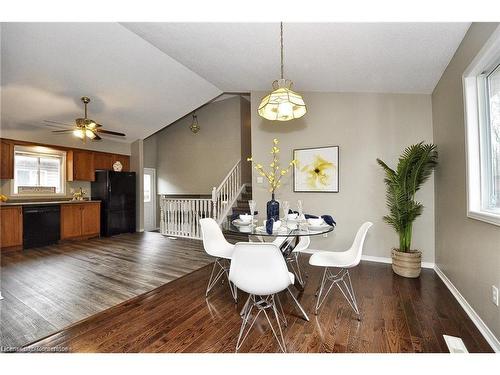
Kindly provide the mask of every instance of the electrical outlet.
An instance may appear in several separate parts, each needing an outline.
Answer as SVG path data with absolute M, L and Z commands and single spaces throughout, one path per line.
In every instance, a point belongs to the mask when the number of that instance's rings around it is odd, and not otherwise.
M 329 237 L 328 236 L 328 233 L 324 233 L 323 236 L 325 238 Z
M 257 182 L 258 184 L 262 184 L 263 182 L 263 177 L 262 176 L 258 176 L 257 178 Z
M 492 288 L 492 302 L 497 306 L 499 306 L 499 291 L 497 287 L 493 285 L 492 284 L 491 290 Z

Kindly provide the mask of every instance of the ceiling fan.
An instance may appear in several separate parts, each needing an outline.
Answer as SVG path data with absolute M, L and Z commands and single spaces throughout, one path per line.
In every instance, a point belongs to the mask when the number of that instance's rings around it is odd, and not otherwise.
M 71 125 L 59 122 L 47 120 L 43 122 L 62 125 L 69 126 L 73 127 L 73 129 L 63 130 L 56 130 L 51 132 L 56 133 L 73 133 L 73 135 L 81 139 L 85 143 L 87 138 L 88 138 L 94 141 L 98 141 L 102 139 L 99 135 L 106 134 L 118 136 L 125 136 L 125 134 L 123 133 L 106 130 L 102 128 L 102 125 L 87 117 L 87 105 L 90 101 L 90 98 L 85 96 L 80 98 L 84 105 L 84 118 L 79 118 L 75 119 L 75 124 Z

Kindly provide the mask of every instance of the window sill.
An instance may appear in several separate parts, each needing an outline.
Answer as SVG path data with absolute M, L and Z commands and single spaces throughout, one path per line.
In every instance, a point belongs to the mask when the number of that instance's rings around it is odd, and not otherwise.
M 500 226 L 500 214 L 490 213 L 492 212 L 480 211 L 469 211 L 467 215 L 469 218 L 478 220 L 491 224 L 498 226 Z

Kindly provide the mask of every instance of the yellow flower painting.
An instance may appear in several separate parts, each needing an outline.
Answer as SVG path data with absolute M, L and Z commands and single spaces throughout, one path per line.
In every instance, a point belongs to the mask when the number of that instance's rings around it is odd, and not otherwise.
M 302 149 L 294 150 L 294 158 L 297 162 L 294 171 L 294 191 L 299 192 L 339 192 L 339 175 L 338 171 L 339 149 L 337 145 L 330 147 L 324 147 L 308 149 Z

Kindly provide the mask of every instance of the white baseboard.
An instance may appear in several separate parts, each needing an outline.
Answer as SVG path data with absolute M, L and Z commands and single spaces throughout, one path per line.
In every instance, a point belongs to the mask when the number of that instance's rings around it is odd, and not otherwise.
M 361 259 L 367 261 L 391 264 L 393 260 L 389 257 L 382 257 L 366 255 L 362 255 Z M 434 263 L 430 262 L 422 262 L 422 268 L 427 268 L 434 269 L 435 265 Z
M 472 321 L 492 348 L 496 353 L 500 353 L 500 342 L 480 317 L 461 294 L 459 291 L 443 272 L 436 264 L 434 268 L 436 273 L 441 279 L 459 303 Z

